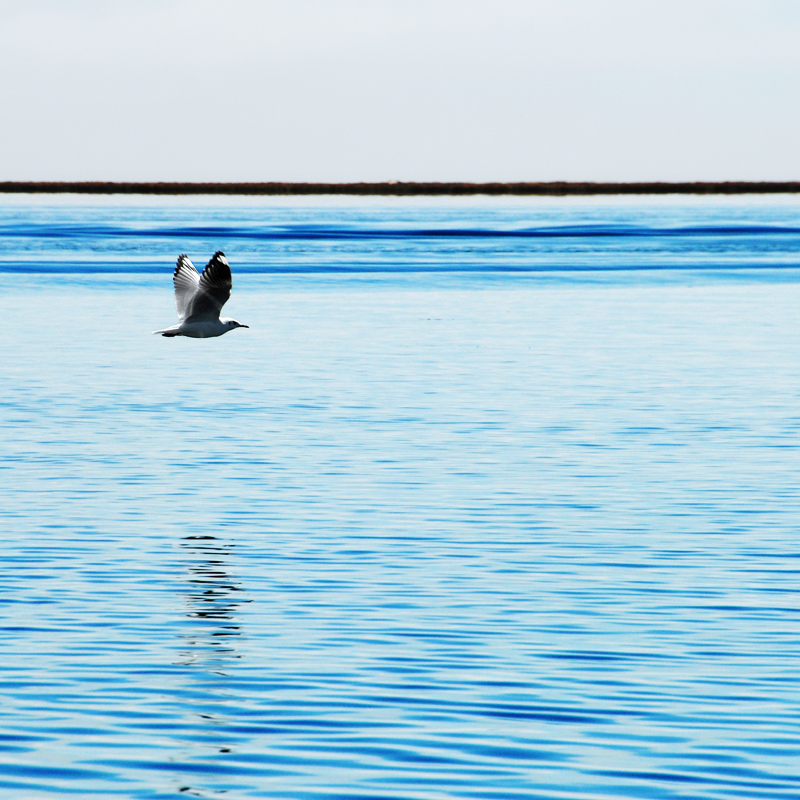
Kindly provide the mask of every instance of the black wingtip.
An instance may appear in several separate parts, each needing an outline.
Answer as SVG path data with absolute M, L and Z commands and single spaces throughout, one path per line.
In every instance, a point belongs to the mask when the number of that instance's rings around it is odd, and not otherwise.
M 206 266 L 204 273 L 204 275 L 206 270 L 215 275 L 221 270 L 223 275 L 230 273 L 230 265 L 223 251 L 219 250 L 214 253 L 214 254 Z
M 180 268 L 183 259 L 188 259 L 188 254 L 182 253 L 177 257 L 176 264 L 173 275 L 177 274 Z

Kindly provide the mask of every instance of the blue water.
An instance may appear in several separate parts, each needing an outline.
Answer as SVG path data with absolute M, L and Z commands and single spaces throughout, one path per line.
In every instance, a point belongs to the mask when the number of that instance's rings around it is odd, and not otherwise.
M 245 798 L 799 798 L 800 777 L 800 201 L 315 201 L 31 200 L 0 203 L 0 542 L 0 797 Z M 225 312 L 252 327 L 212 340 L 164 339 L 149 332 L 174 322 L 170 270 L 183 250 L 201 267 L 216 249 L 224 249 L 234 269 L 234 292 Z

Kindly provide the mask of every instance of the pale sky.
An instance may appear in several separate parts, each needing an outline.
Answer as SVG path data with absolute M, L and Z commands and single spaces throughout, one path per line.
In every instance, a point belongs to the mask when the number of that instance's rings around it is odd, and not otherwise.
M 800 0 L 299 0 L 0 0 L 0 180 L 372 181 L 389 180 L 479 181 L 596 180 L 800 180 Z

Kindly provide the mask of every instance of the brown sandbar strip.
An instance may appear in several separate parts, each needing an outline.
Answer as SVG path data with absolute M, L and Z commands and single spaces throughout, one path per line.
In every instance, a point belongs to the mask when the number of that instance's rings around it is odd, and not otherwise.
M 0 193 L 87 194 L 206 195 L 354 195 L 421 196 L 505 195 L 528 196 L 659 195 L 669 194 L 718 195 L 800 193 L 800 181 L 770 182 L 736 181 L 718 182 L 635 182 L 621 183 L 571 182 L 517 182 L 513 183 L 421 182 L 327 183 L 258 182 L 220 183 L 152 182 L 38 182 L 0 181 Z

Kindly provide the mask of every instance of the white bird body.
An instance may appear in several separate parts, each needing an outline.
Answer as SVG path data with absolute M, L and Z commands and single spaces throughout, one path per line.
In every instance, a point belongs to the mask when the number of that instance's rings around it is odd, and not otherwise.
M 250 327 L 246 325 L 242 325 L 235 320 L 228 318 L 220 318 L 217 320 L 212 320 L 180 323 L 165 329 L 153 332 L 167 337 L 178 336 L 185 336 L 193 338 L 206 338 L 220 336 L 236 327 Z
M 219 251 L 210 259 L 201 276 L 186 255 L 182 254 L 178 257 L 173 279 L 175 290 L 175 304 L 180 322 L 168 328 L 153 332 L 166 337 L 183 336 L 194 338 L 205 338 L 221 336 L 228 331 L 238 327 L 250 327 L 230 318 L 220 317 L 219 313 L 230 296 L 232 285 L 232 279 L 229 264 L 223 252 Z

